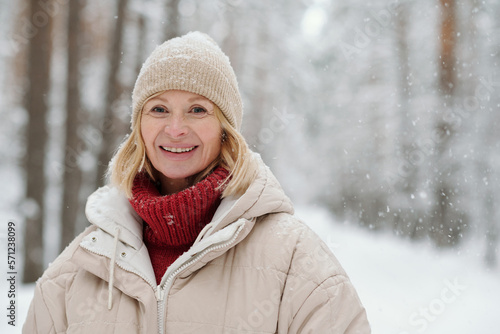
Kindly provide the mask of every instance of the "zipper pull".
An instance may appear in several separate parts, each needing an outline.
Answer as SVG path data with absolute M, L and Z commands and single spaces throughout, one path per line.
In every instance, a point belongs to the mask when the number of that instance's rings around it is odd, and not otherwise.
M 165 293 L 163 292 L 165 292 L 159 285 L 157 289 L 157 290 L 155 294 L 156 294 L 157 301 L 163 301 Z

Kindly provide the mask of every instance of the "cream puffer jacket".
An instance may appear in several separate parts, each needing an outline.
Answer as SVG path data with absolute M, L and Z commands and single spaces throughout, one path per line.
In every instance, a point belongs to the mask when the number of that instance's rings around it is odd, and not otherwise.
M 170 334 L 197 333 L 280 333 L 371 333 L 365 311 L 350 280 L 334 256 L 316 234 L 294 217 L 291 203 L 270 171 L 260 160 L 259 175 L 245 194 L 238 198 L 224 198 L 212 221 L 200 234 L 193 246 L 170 266 L 158 287 L 142 235 L 142 221 L 132 209 L 123 193 L 109 186 L 101 188 L 89 197 L 86 209 L 87 216 L 92 225 L 71 243 L 38 280 L 23 333 L 166 333 Z

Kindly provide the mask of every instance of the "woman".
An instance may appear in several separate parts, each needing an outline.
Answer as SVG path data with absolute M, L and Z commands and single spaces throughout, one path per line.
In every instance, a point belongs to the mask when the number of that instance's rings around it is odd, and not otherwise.
M 158 47 L 144 63 L 133 90 L 132 132 L 113 158 L 110 169 L 111 185 L 101 188 L 89 197 L 85 211 L 91 224 L 52 264 L 37 283 L 34 297 L 23 333 L 332 333 L 370 333 L 366 314 L 348 277 L 324 243 L 308 228 L 294 217 L 292 204 L 260 157 L 250 151 L 240 133 L 242 105 L 235 75 L 228 59 L 212 39 L 201 33 L 195 32 L 168 41 Z

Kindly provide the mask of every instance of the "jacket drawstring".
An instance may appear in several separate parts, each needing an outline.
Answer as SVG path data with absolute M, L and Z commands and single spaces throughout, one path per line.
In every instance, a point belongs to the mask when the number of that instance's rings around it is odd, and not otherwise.
M 111 310 L 112 306 L 112 293 L 114 282 L 114 270 L 115 266 L 116 254 L 119 237 L 120 228 L 116 226 L 115 232 L 113 248 L 113 251 L 111 256 L 109 272 L 110 278 L 109 276 L 108 289 L 108 310 Z
M 214 226 L 214 224 L 215 223 L 211 222 L 207 224 L 200 232 L 194 243 L 195 244 L 197 243 L 204 237 L 208 230 Z

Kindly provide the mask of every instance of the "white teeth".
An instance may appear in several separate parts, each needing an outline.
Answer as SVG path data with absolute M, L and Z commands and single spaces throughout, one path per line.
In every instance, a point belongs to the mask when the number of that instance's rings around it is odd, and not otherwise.
M 176 153 L 183 153 L 191 151 L 196 147 L 194 145 L 193 147 L 187 148 L 183 148 L 165 147 L 161 147 L 166 151 Z

